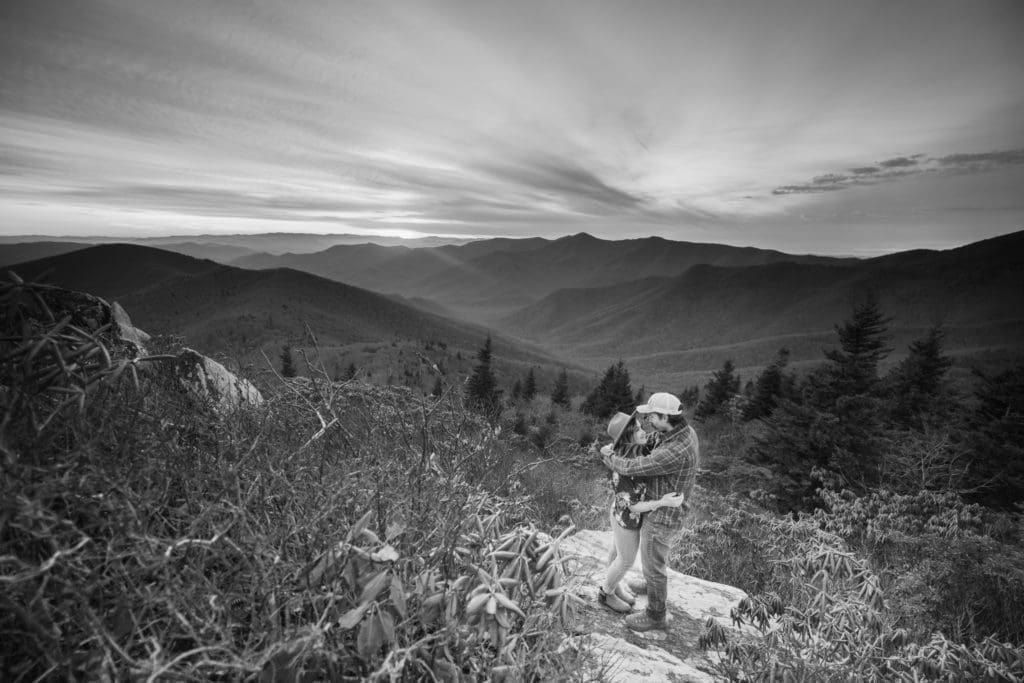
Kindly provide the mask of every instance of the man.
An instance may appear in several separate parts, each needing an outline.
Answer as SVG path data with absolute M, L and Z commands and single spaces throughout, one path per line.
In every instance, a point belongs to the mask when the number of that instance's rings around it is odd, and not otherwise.
M 690 502 L 694 490 L 699 462 L 699 445 L 696 432 L 687 422 L 680 408 L 680 400 L 672 394 L 661 392 L 652 395 L 646 404 L 637 407 L 636 411 L 647 420 L 648 428 L 656 431 L 661 439 L 650 455 L 626 458 L 613 454 L 603 456 L 605 465 L 622 476 L 648 478 L 648 498 L 656 500 L 669 493 L 676 492 L 684 495 L 686 503 Z M 667 560 L 673 544 L 683 527 L 687 506 L 679 507 L 662 507 L 646 514 L 640 529 L 641 558 L 648 599 L 646 611 L 626 616 L 626 627 L 640 632 L 666 628 Z

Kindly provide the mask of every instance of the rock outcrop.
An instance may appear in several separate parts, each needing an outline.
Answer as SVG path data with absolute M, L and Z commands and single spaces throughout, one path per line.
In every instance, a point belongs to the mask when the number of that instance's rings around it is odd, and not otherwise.
M 747 594 L 740 589 L 700 579 L 669 570 L 668 632 L 656 631 L 641 635 L 626 629 L 621 614 L 615 613 L 597 603 L 598 588 L 603 581 L 612 540 L 610 531 L 582 530 L 562 541 L 561 552 L 567 560 L 567 569 L 573 577 L 570 583 L 574 592 L 587 602 L 580 612 L 580 634 L 569 639 L 564 645 L 585 651 L 593 675 L 601 674 L 601 680 L 618 682 L 645 681 L 714 681 L 715 654 L 700 649 L 698 641 L 709 618 L 718 622 L 729 632 L 755 638 L 757 631 L 748 626 L 736 630 L 730 619 L 730 610 Z M 641 578 L 639 559 L 626 576 Z M 643 609 L 645 598 L 639 595 L 636 609 Z
M 43 326 L 67 318 L 70 324 L 100 339 L 114 356 L 131 359 L 143 359 L 149 354 L 146 345 L 152 338 L 146 332 L 134 326 L 127 312 L 117 302 L 109 303 L 96 295 L 45 285 L 28 285 L 41 306 L 36 325 Z M 175 356 L 158 356 L 153 358 L 153 364 L 170 371 L 183 387 L 197 395 L 212 400 L 219 409 L 225 410 L 262 404 L 263 397 L 255 385 L 231 372 L 220 363 L 192 349 L 186 348 Z M 139 367 L 145 369 L 150 363 L 140 363 Z
M 100 333 L 100 339 L 119 355 L 130 358 L 138 357 L 146 354 L 145 343 L 149 340 L 150 336 L 133 325 L 127 313 L 118 303 L 110 304 L 102 298 L 88 293 L 35 284 L 30 286 L 37 298 L 56 322 L 68 316 L 70 324 L 91 334 Z M 45 324 L 46 319 L 40 319 L 38 323 Z
M 178 355 L 174 362 L 175 374 L 181 383 L 196 394 L 208 397 L 221 409 L 229 409 L 247 406 L 255 406 L 263 403 L 263 397 L 257 388 L 249 381 L 236 375 L 219 363 L 190 348 L 185 348 Z

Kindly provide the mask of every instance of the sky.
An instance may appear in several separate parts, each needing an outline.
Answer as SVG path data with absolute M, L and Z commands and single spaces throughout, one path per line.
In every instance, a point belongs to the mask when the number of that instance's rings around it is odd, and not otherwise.
M 0 234 L 145 236 L 261 232 L 553 237 L 584 232 L 609 240 L 648 236 L 823 254 L 868 256 L 915 248 L 945 249 L 1024 228 L 1024 3 L 1017 0 L 623 0 L 481 1 L 473 0 L 4 0 L 0 5 Z

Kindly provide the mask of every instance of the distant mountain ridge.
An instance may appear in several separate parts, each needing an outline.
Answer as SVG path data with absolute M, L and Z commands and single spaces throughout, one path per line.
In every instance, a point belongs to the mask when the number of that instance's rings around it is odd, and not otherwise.
M 291 267 L 377 291 L 429 298 L 469 319 L 491 322 L 561 289 L 595 287 L 657 276 L 675 276 L 696 265 L 743 266 L 779 262 L 850 264 L 857 259 L 785 254 L 777 251 L 724 245 L 671 241 L 656 237 L 625 240 L 604 240 L 582 233 L 553 240 L 534 238 L 519 240 L 497 239 L 483 240 L 465 245 L 415 249 L 369 245 L 355 246 L 340 245 L 315 254 L 252 255 L 236 260 L 233 264 L 248 268 Z
M 33 280 L 45 275 L 45 281 L 71 289 L 85 291 L 123 304 L 137 325 L 152 334 L 174 334 L 186 336 L 204 352 L 243 351 L 255 360 L 261 347 L 274 354 L 285 343 L 307 348 L 306 325 L 323 347 L 340 354 L 368 345 L 393 358 L 376 360 L 377 365 L 394 365 L 396 373 L 402 367 L 396 357 L 402 353 L 416 363 L 410 348 L 417 339 L 450 349 L 447 355 L 463 357 L 459 367 L 473 363 L 474 354 L 488 334 L 492 334 L 496 363 L 507 373 L 535 365 L 551 376 L 564 365 L 578 379 L 588 373 L 576 364 L 552 356 L 540 348 L 464 321 L 452 320 L 377 293 L 291 269 L 247 270 L 148 247 L 126 244 L 99 245 L 13 266 L 20 277 Z
M 488 330 L 495 334 L 495 357 L 552 368 L 568 359 L 594 374 L 621 357 L 641 384 L 677 385 L 707 375 L 729 357 L 740 367 L 762 367 L 784 345 L 795 364 L 822 361 L 822 349 L 836 345 L 834 326 L 847 318 L 855 303 L 873 291 L 892 320 L 894 359 L 932 324 L 944 323 L 949 351 L 964 358 L 986 358 L 997 364 L 1024 358 L 1024 230 L 947 251 L 917 250 L 868 259 L 795 256 L 764 250 L 670 242 L 659 238 L 607 241 L 583 234 L 557 239 L 499 239 L 424 248 L 342 245 L 311 254 L 249 254 L 238 261 L 253 265 L 287 264 L 259 271 L 244 270 L 156 249 L 126 245 L 95 247 L 32 262 L 33 269 L 44 269 L 58 263 L 77 280 L 71 286 L 122 300 L 147 328 L 241 341 L 276 340 L 306 320 L 332 345 L 431 335 L 466 351 L 469 357 Z
M 427 236 L 416 238 L 405 238 L 376 235 L 362 235 L 338 233 L 321 234 L 317 233 L 254 233 L 250 234 L 212 234 L 141 237 L 82 236 L 0 235 L 0 254 L 6 245 L 45 242 L 61 242 L 88 245 L 120 243 L 130 243 L 167 249 L 183 245 L 214 246 L 226 252 L 234 252 L 234 257 L 261 252 L 279 254 L 288 252 L 309 253 L 323 250 L 338 244 L 354 244 L 375 243 L 381 245 L 416 247 L 433 247 L 446 245 L 470 243 L 478 238 Z M 211 258 L 207 253 L 196 257 Z
M 650 278 L 604 288 L 562 290 L 497 322 L 499 327 L 561 353 L 569 353 L 592 366 L 621 356 L 644 374 L 661 372 L 674 364 L 692 363 L 698 356 L 713 367 L 726 358 L 749 352 L 740 360 L 764 364 L 779 347 L 790 345 L 794 360 L 821 359 L 822 342 L 834 342 L 833 326 L 848 317 L 854 303 L 871 291 L 878 295 L 883 311 L 892 318 L 895 352 L 905 351 L 905 344 L 931 325 L 942 322 L 949 332 L 950 349 L 991 348 L 1011 353 L 1024 347 L 1024 231 L 946 251 L 918 251 L 835 265 L 787 262 L 739 267 L 696 265 L 677 277 Z

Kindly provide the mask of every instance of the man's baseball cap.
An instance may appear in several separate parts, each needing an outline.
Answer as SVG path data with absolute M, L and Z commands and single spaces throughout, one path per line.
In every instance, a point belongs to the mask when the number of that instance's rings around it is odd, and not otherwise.
M 656 413 L 667 415 L 680 415 L 682 412 L 680 408 L 681 402 L 679 398 L 667 392 L 658 392 L 651 395 L 647 403 L 636 407 L 636 411 L 641 414 Z

